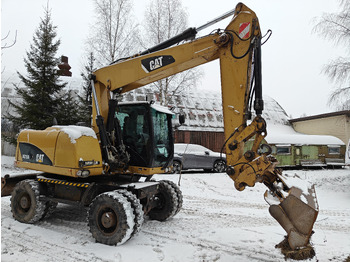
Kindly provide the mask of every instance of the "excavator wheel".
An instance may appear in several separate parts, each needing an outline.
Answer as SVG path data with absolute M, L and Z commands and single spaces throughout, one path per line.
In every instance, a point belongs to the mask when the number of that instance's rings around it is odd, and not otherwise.
M 52 201 L 50 200 L 46 202 L 45 207 L 44 213 L 42 219 L 45 218 L 47 218 L 51 216 L 51 215 L 55 210 L 58 204 L 58 202 Z
M 159 187 L 158 192 L 155 196 L 155 197 L 158 202 L 158 206 L 152 209 L 148 214 L 149 218 L 152 220 L 164 221 L 171 217 L 173 217 L 176 213 L 178 211 L 179 203 L 178 195 L 174 188 L 168 183 L 170 181 L 159 181 Z
M 39 183 L 34 180 L 24 180 L 18 183 L 17 183 L 11 195 L 11 211 L 15 219 L 20 222 L 24 223 L 28 223 L 32 224 L 38 221 L 43 217 L 45 210 L 46 206 L 46 202 L 39 199 L 40 195 L 39 187 Z
M 131 204 L 135 218 L 134 221 L 134 226 L 133 231 L 130 237 L 130 238 L 137 234 L 141 229 L 142 225 L 144 221 L 144 214 L 142 204 L 141 204 L 139 199 L 132 193 L 126 190 L 117 190 L 117 192 L 121 194 L 125 197 L 126 197 L 130 204 Z
M 100 243 L 110 245 L 120 245 L 126 242 L 131 236 L 134 231 L 135 217 L 133 208 L 127 197 L 117 191 L 112 191 L 97 195 L 90 205 L 88 217 L 88 224 L 93 237 Z
M 181 210 L 183 202 L 183 198 L 182 193 L 180 189 L 174 182 L 167 180 L 161 180 L 164 182 L 170 185 L 175 191 L 177 196 L 178 202 L 178 203 L 175 214 L 173 215 L 175 215 Z

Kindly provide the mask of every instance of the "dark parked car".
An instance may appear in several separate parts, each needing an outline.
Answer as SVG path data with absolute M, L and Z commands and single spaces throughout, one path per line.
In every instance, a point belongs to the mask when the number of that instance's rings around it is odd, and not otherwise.
M 195 169 L 203 169 L 208 172 L 212 171 L 217 172 L 224 172 L 226 169 L 226 156 L 224 153 L 220 158 L 220 153 L 211 151 L 211 150 L 203 146 L 195 144 L 186 144 L 178 143 L 174 145 L 173 173 L 178 173 L 182 170 Z

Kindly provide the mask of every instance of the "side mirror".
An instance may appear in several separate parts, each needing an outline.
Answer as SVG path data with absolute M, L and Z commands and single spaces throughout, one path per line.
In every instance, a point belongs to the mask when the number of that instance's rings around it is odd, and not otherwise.
M 210 155 L 210 152 L 209 151 L 205 151 L 205 155 Z

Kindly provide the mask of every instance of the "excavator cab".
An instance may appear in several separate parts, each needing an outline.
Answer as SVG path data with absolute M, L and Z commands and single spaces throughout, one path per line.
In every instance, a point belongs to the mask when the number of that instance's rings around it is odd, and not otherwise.
M 130 156 L 129 166 L 133 166 L 151 168 L 161 167 L 166 169 L 173 156 L 173 142 L 171 122 L 173 113 L 169 110 L 153 103 L 145 102 L 141 102 L 137 103 L 120 103 L 117 108 L 115 115 L 115 117 L 120 123 L 122 138 L 127 151 Z

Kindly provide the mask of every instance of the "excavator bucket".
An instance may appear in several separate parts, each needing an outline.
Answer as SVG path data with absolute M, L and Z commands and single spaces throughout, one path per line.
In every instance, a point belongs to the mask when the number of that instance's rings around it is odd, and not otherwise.
M 289 257 L 297 259 L 299 255 L 303 259 L 314 256 L 314 251 L 309 243 L 309 240 L 313 232 L 313 226 L 316 220 L 318 213 L 318 204 L 314 185 L 302 188 L 294 186 L 289 188 L 289 191 L 281 195 L 284 197 L 276 197 L 268 191 L 266 191 L 264 196 L 266 201 L 270 204 L 269 213 L 274 217 L 287 233 L 286 239 L 283 244 L 278 245 L 277 247 L 288 249 L 288 250 L 282 253 L 290 253 Z

